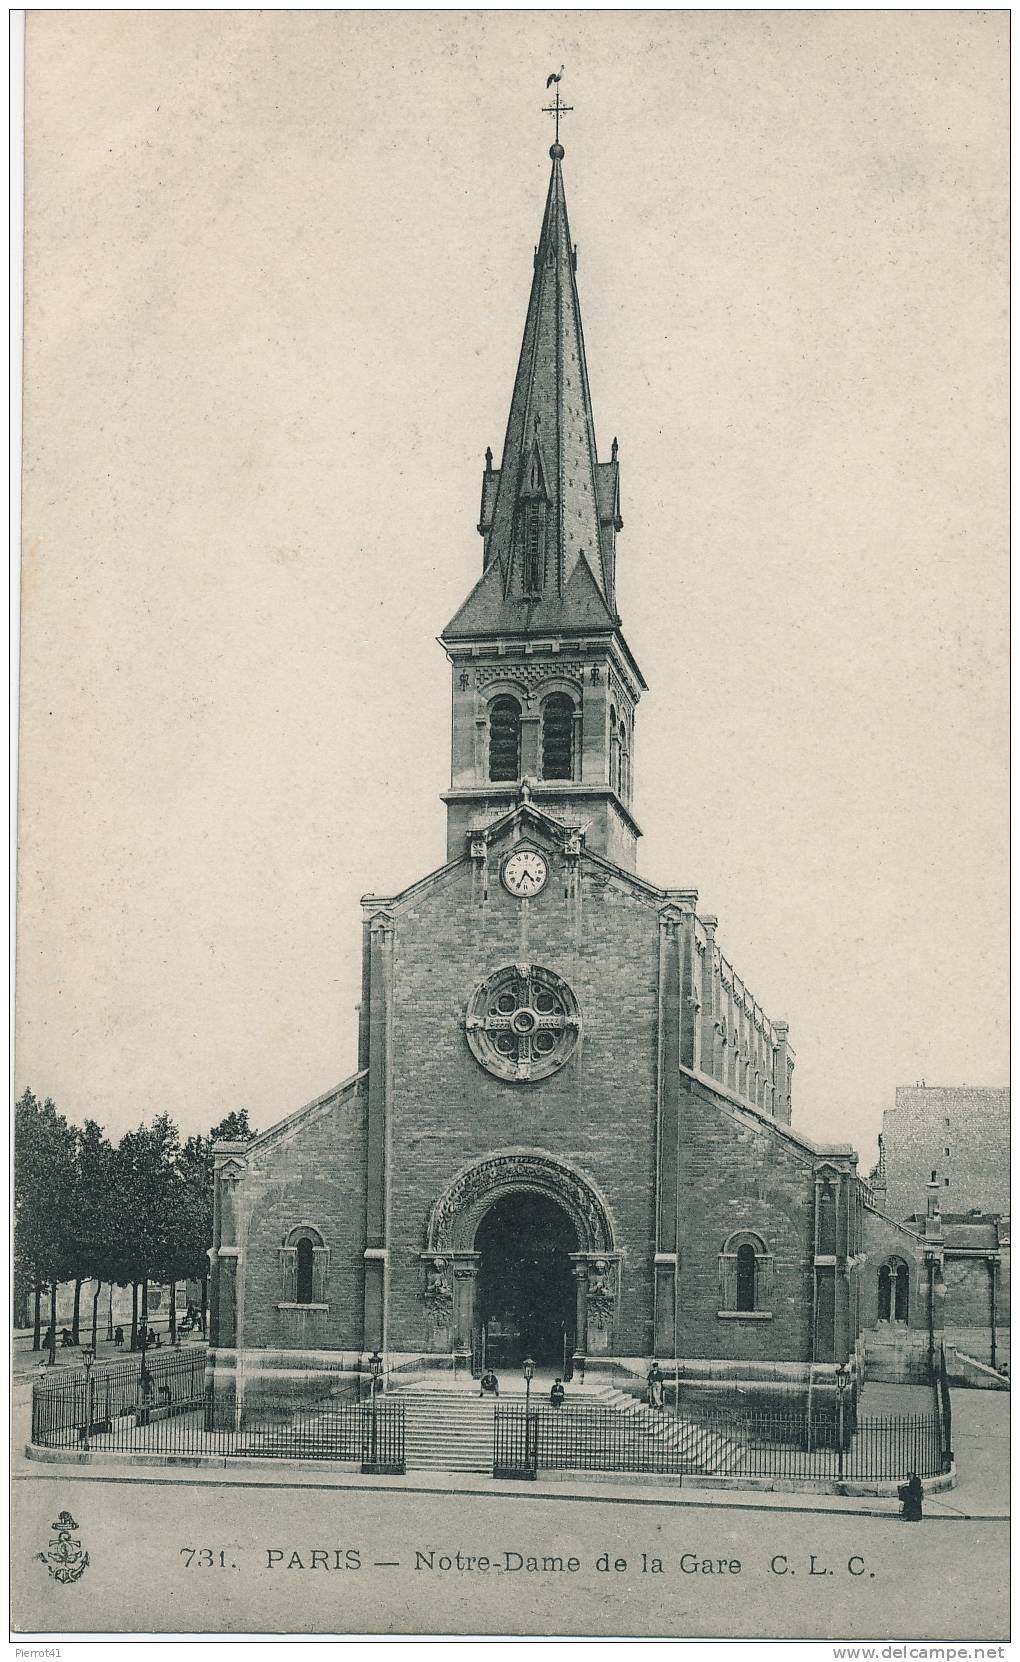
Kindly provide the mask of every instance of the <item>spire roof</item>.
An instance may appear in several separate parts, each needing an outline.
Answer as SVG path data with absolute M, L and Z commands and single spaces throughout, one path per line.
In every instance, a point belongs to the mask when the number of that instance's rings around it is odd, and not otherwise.
M 485 567 L 477 586 L 443 633 L 447 637 L 483 632 L 529 633 L 537 629 L 615 628 L 614 531 L 620 527 L 616 460 L 598 463 L 576 279 L 576 251 L 571 241 L 562 174 L 563 146 L 551 146 L 552 166 L 500 469 L 494 471 L 487 457 L 480 529 L 486 537 Z

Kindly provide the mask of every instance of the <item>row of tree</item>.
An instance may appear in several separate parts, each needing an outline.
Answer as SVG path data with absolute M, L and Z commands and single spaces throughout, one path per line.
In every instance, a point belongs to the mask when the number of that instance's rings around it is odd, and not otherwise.
M 175 1286 L 179 1279 L 201 1281 L 204 1316 L 209 1268 L 207 1253 L 213 1239 L 213 1142 L 219 1138 L 246 1140 L 253 1135 L 246 1110 L 230 1114 L 206 1135 L 183 1140 L 173 1119 L 162 1114 L 112 1143 L 99 1123 L 70 1124 L 49 1098 L 41 1102 L 28 1089 L 16 1103 L 14 1190 L 14 1281 L 28 1290 L 33 1306 L 33 1349 L 41 1348 L 43 1302 L 48 1296 L 50 1361 L 54 1360 L 57 1326 L 57 1286 L 63 1282 L 74 1282 L 72 1341 L 80 1343 L 82 1285 L 95 1281 L 91 1313 L 91 1344 L 96 1344 L 101 1286 L 132 1287 L 131 1349 L 144 1348 L 150 1283 L 171 1285 L 169 1324 L 171 1340 L 176 1336 Z

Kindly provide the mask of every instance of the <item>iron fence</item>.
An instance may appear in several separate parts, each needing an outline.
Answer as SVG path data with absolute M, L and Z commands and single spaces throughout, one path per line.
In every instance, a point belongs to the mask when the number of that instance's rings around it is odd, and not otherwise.
M 187 1414 L 203 1404 L 206 1361 L 204 1352 L 149 1353 L 146 1360 L 70 1370 L 37 1382 L 33 1387 L 32 1441 L 49 1446 L 73 1446 L 93 1435 L 109 1434 L 113 1426 L 144 1416 L 168 1419 Z
M 940 1474 L 949 1464 L 937 1414 L 844 1419 L 842 1443 L 838 1417 L 793 1411 L 703 1414 L 695 1423 L 667 1412 L 624 1411 L 601 1405 L 565 1406 L 558 1410 L 542 1407 L 527 1412 L 521 1404 L 497 1404 L 495 1411 L 493 1470 L 498 1477 L 533 1477 L 541 1469 L 593 1470 L 678 1475 L 695 1473 L 833 1481 L 906 1478 L 912 1471 L 925 1478 Z
M 205 1356 L 162 1358 L 147 1369 L 147 1380 L 137 1367 L 75 1372 L 73 1376 L 39 1382 L 33 1387 L 32 1442 L 47 1447 L 85 1449 L 95 1453 L 147 1453 L 187 1459 L 197 1456 L 304 1459 L 359 1463 L 366 1472 L 397 1473 L 405 1470 L 404 1403 L 388 1397 L 364 1401 L 325 1400 L 321 1405 L 282 1416 L 236 1414 L 231 1404 L 215 1401 L 211 1386 L 205 1387 Z

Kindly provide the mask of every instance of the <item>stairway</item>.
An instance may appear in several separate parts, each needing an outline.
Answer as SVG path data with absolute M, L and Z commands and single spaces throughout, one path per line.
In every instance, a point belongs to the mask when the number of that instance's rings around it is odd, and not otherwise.
M 631 1394 L 609 1385 L 596 1385 L 585 1389 L 586 1400 L 614 1409 L 623 1416 L 635 1416 L 645 1429 L 662 1447 L 678 1454 L 686 1471 L 693 1473 L 723 1475 L 731 1471 L 740 1461 L 743 1451 L 742 1446 L 694 1421 L 678 1417 L 669 1409 L 653 1410 Z
M 494 1410 L 492 1400 L 462 1391 L 415 1385 L 399 1389 L 399 1397 L 405 1407 L 405 1457 L 407 1470 L 492 1473 L 494 1444 Z
M 438 1386 L 418 1380 L 399 1387 L 397 1393 L 405 1408 L 405 1454 L 407 1470 L 492 1473 L 494 1447 L 494 1407 L 492 1399 L 479 1397 L 476 1386 Z M 632 1395 L 608 1385 L 587 1384 L 582 1391 L 567 1391 L 568 1406 L 592 1405 L 607 1408 L 640 1424 L 643 1433 L 666 1450 L 678 1452 L 687 1471 L 700 1473 L 728 1473 L 740 1459 L 741 1446 L 692 1421 L 677 1419 L 669 1410 L 653 1411 Z M 525 1391 L 516 1389 L 501 1392 L 499 1402 L 524 1406 Z M 544 1407 L 546 1396 L 532 1393 L 532 1403 Z

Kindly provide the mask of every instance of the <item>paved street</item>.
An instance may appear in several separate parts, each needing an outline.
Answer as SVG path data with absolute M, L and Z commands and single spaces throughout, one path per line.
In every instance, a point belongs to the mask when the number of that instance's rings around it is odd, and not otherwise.
M 677 1636 L 922 1637 L 992 1642 L 1006 1638 L 1007 1525 L 1001 1520 L 950 1521 L 942 1516 L 912 1527 L 894 1518 L 650 1501 L 461 1494 L 190 1482 L 169 1470 L 144 1481 L 53 1475 L 50 1468 L 14 1481 L 14 1621 L 20 1631 L 110 1630 L 371 1632 L 592 1633 Z M 34 1555 L 48 1546 L 51 1519 L 70 1509 L 91 1561 L 79 1584 L 58 1586 Z M 683 1565 L 708 1563 L 716 1568 L 684 1574 Z

